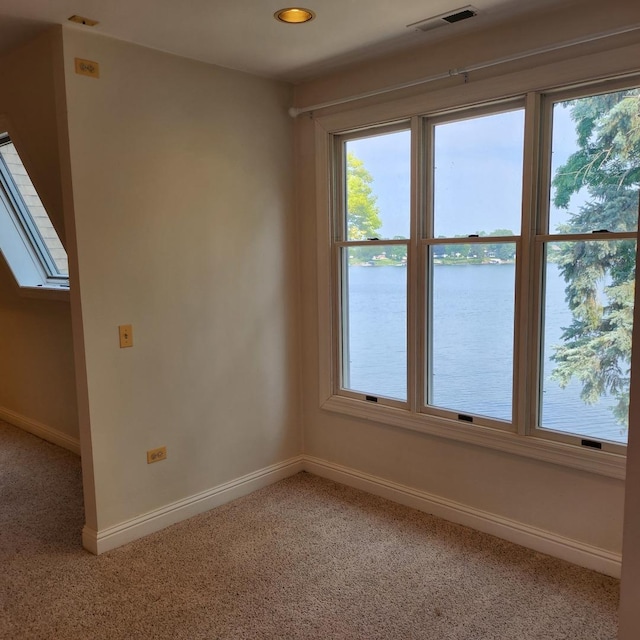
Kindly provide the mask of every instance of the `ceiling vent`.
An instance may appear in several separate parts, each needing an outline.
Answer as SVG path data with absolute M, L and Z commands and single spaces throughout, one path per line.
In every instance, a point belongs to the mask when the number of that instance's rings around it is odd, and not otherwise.
M 407 25 L 407 28 L 423 31 L 429 31 L 439 27 L 469 19 L 477 15 L 478 10 L 472 6 L 468 5 L 450 12 L 449 12 Z
M 68 22 L 69 21 L 91 27 L 98 25 L 100 23 L 95 20 L 74 14 L 68 18 Z

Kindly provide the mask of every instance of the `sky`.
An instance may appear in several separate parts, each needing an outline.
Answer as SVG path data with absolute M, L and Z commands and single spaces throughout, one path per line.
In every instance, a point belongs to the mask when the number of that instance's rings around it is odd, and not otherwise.
M 480 231 L 490 232 L 500 228 L 519 233 L 522 195 L 522 171 L 524 110 L 512 111 L 437 125 L 435 136 L 435 236 L 467 235 Z M 381 237 L 409 236 L 410 178 L 410 131 L 400 131 L 347 142 L 347 150 L 360 158 L 373 178 L 372 188 L 376 196 L 383 224 Z M 554 111 L 553 167 L 560 166 L 576 148 L 575 127 L 570 118 L 570 110 L 558 104 Z M 554 226 L 566 218 L 567 212 L 553 209 L 551 217 Z M 576 197 L 572 202 L 573 209 L 584 201 L 584 197 Z

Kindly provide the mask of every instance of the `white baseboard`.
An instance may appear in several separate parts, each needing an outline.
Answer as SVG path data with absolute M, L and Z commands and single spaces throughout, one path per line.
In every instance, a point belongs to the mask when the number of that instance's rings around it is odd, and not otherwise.
M 95 554 L 100 554 L 236 499 L 302 471 L 306 471 L 428 513 L 452 522 L 478 530 L 540 552 L 619 579 L 621 570 L 621 555 L 456 502 L 404 485 L 310 456 L 301 455 L 207 490 L 106 529 L 95 531 L 85 525 L 82 536 L 84 548 Z
M 495 536 L 540 552 L 607 575 L 619 578 L 621 570 L 621 555 L 512 520 L 483 511 L 406 486 L 323 460 L 309 456 L 304 456 L 304 470 L 308 472 L 367 492 L 445 519 Z
M 303 456 L 299 456 L 252 473 L 160 508 L 148 513 L 103 530 L 97 531 L 85 526 L 82 533 L 83 546 L 89 551 L 97 555 L 165 528 L 171 525 L 209 510 L 255 491 L 304 470 Z
M 80 455 L 80 443 L 79 438 L 75 438 L 54 428 L 22 415 L 14 411 L 0 407 L 0 418 L 4 421 L 52 443 L 62 447 Z
M 304 470 L 332 480 L 486 533 L 595 571 L 619 578 L 621 571 L 621 555 L 459 503 L 404 485 L 310 456 L 300 455 L 160 508 L 114 526 L 98 531 L 85 526 L 82 535 L 84 547 L 95 554 L 99 554 L 221 505 Z M 37 436 L 80 455 L 80 440 L 9 409 L 0 407 L 0 419 Z

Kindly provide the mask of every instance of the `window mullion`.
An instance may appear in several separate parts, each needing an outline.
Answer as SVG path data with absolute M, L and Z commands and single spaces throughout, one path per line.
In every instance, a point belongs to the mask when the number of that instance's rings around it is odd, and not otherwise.
M 433 369 L 432 350 L 433 307 L 431 300 L 433 289 L 432 269 L 429 258 L 429 247 L 426 240 L 433 238 L 434 220 L 434 127 L 431 119 L 425 119 L 421 131 L 424 141 L 423 156 L 423 174 L 420 181 L 422 191 L 421 216 L 418 227 L 419 254 L 420 258 L 419 268 L 421 281 L 419 306 L 420 310 L 420 349 L 421 361 L 418 380 L 420 392 L 419 397 L 422 410 L 429 404 L 429 397 L 431 385 L 429 379 L 430 373 Z
M 516 267 L 515 333 L 514 342 L 514 411 L 513 420 L 518 434 L 525 435 L 530 432 L 536 414 L 538 369 L 536 339 L 540 315 L 539 310 L 539 280 L 535 266 L 537 262 L 535 239 L 539 198 L 541 122 L 541 99 L 537 93 L 529 93 L 526 97 L 523 160 L 523 194 L 521 231 L 522 235 Z
M 421 214 L 423 210 L 424 190 L 422 186 L 423 166 L 423 153 L 424 143 L 422 121 L 421 117 L 413 117 L 411 121 L 411 168 L 410 179 L 411 183 L 410 206 L 410 240 L 408 249 L 407 308 L 407 385 L 409 409 L 415 413 L 420 405 L 423 393 L 421 389 L 422 379 L 420 372 L 423 363 L 421 329 L 423 325 L 422 314 L 421 278 L 422 260 L 418 242 Z
M 346 163 L 343 140 L 339 137 L 334 137 L 332 140 L 331 169 L 332 174 L 331 187 L 333 222 L 331 229 L 332 242 L 331 253 L 332 303 L 334 311 L 331 315 L 332 319 L 333 351 L 331 374 L 331 389 L 334 394 L 338 392 L 343 383 L 343 330 L 342 326 L 345 316 L 345 294 L 343 270 L 341 263 L 343 251 L 338 244 L 346 237 L 346 204 L 345 187 L 342 176 L 344 175 Z
M 532 196 L 534 206 L 530 220 L 529 263 L 529 298 L 530 309 L 528 315 L 529 327 L 527 353 L 528 366 L 526 370 L 527 380 L 526 416 L 525 433 L 532 436 L 536 433 L 540 410 L 541 395 L 542 391 L 540 382 L 544 356 L 542 347 L 545 321 L 542 308 L 545 297 L 544 258 L 544 244 L 538 241 L 548 231 L 550 214 L 548 196 L 551 184 L 551 159 L 552 113 L 550 104 L 539 94 L 535 94 L 530 98 L 535 108 L 534 114 L 536 130 L 531 169 L 535 174 Z

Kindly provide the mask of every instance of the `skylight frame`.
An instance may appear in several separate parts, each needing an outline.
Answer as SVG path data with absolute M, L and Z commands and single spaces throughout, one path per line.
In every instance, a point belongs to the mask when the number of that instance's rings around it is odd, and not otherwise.
M 52 242 L 56 246 L 50 246 L 42 234 L 12 170 L 0 153 L 0 216 L 4 216 L 5 230 L 11 228 L 11 233 L 4 233 L 5 237 L 0 239 L 0 248 L 20 288 L 69 289 L 69 279 L 68 272 L 63 271 L 56 259 L 51 252 L 55 250 L 66 252 L 50 220 L 46 230 L 56 235 Z M 37 204 L 48 217 L 46 210 L 29 176 L 20 154 L 9 133 L 4 132 L 0 134 L 0 148 L 11 144 L 24 171 L 24 176 L 28 181 L 27 187 L 32 187 Z

